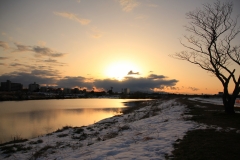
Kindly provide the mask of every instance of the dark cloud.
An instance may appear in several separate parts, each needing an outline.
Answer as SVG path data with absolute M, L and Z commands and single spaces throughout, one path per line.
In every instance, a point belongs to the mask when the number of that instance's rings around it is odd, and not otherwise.
M 7 42 L 0 41 L 0 47 L 1 47 L 6 50 L 9 49 L 9 46 Z
M 133 72 L 132 70 L 130 71 L 129 71 L 127 75 L 139 75 L 139 72 Z
M 168 78 L 162 75 L 150 74 L 148 77 L 148 78 L 158 80 L 156 79 L 161 79 Z
M 77 77 L 73 77 L 67 76 L 61 79 L 57 82 L 58 86 L 63 87 L 71 88 L 74 87 L 78 87 L 87 88 L 91 89 L 94 85 L 93 85 L 92 81 L 88 81 L 90 80 L 84 77 L 79 76 Z
M 53 77 L 51 78 L 57 77 L 55 78 L 59 77 L 59 73 L 60 75 L 59 71 L 55 70 L 42 70 L 34 69 L 36 70 L 32 70 L 31 73 L 32 74 L 36 76 L 45 77 Z
M 1 75 L 0 78 L 0 82 L 5 82 L 6 80 L 10 80 L 10 81 L 15 83 L 19 83 L 23 84 L 24 87 L 28 87 L 28 85 L 34 82 L 37 82 L 39 84 L 56 84 L 56 80 L 58 79 L 46 76 L 41 76 L 33 74 L 32 73 L 31 71 L 30 73 L 24 72 L 11 72 L 13 73 L 5 74 Z
M 165 86 L 169 87 L 174 86 L 175 86 L 178 81 L 179 80 L 171 79 L 173 80 L 159 79 L 153 79 L 152 76 L 148 76 L 150 77 L 143 77 L 137 78 L 131 77 L 127 77 L 122 81 L 115 80 L 113 79 L 95 80 L 94 83 L 95 86 L 98 87 L 104 88 L 106 90 L 110 88 L 111 86 L 113 87 L 115 91 L 121 91 L 122 88 L 128 88 L 132 91 L 150 91 L 154 89 L 155 88 L 162 88 Z M 161 77 L 163 76 L 160 76 L 156 75 L 156 76 Z
M 8 79 L 12 81 L 21 83 L 25 86 L 31 83 L 35 82 L 39 84 L 54 84 L 58 87 L 65 88 L 70 88 L 77 87 L 86 88 L 90 91 L 93 87 L 97 90 L 102 90 L 102 89 L 106 91 L 113 87 L 114 92 L 120 92 L 124 88 L 129 88 L 131 92 L 137 91 L 148 92 L 146 91 L 162 90 L 167 88 L 173 90 L 178 90 L 175 86 L 178 80 L 174 79 L 167 79 L 162 75 L 150 75 L 147 77 L 133 78 L 135 77 L 125 77 L 125 79 L 121 81 L 114 79 L 91 79 L 84 77 L 79 76 L 77 77 L 65 76 L 67 77 L 60 77 L 60 73 L 55 70 L 39 69 L 35 69 L 28 73 L 18 72 L 14 72 L 0 76 L 0 81 L 5 81 Z

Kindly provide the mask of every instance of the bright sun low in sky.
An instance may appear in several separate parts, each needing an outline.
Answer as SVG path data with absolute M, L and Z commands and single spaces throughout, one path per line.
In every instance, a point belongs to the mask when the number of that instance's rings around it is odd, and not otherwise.
M 140 71 L 140 68 L 135 65 L 134 66 L 134 62 L 128 62 L 127 60 L 125 61 L 115 61 L 109 64 L 106 68 L 106 77 L 114 78 L 118 80 L 123 80 L 127 73 L 128 73 L 132 71 L 134 73 L 134 71 Z M 129 71 L 129 69 L 130 68 L 133 70 Z M 136 73 L 134 74 L 136 75 L 138 74 Z
M 132 91 L 145 91 L 150 92 L 154 91 L 176 93 L 207 94 L 216 94 L 222 91 L 222 85 L 215 77 L 198 67 L 189 63 L 172 58 L 169 55 L 186 50 L 179 42 L 187 33 L 184 26 L 188 24 L 185 14 L 198 8 L 201 8 L 203 4 L 216 2 L 213 0 L 169 0 L 165 1 L 155 0 L 47 0 L 36 1 L 28 0 L 0 0 L 0 82 L 4 82 L 7 80 L 17 83 L 21 83 L 26 87 L 31 83 L 35 82 L 41 85 L 54 86 L 64 88 L 80 87 L 91 90 L 93 87 L 100 90 L 108 90 L 111 86 L 115 92 L 119 92 L 123 88 L 128 88 Z M 233 0 L 233 18 L 240 14 L 240 0 Z M 235 41 L 238 46 L 240 39 L 239 35 Z M 238 68 L 235 74 L 239 75 L 240 72 Z M 232 64 L 232 68 L 237 67 Z M 230 85 L 230 90 L 234 86 Z

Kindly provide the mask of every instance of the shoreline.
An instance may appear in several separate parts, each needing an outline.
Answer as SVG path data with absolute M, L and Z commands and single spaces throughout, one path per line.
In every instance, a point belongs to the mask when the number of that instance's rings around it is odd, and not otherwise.
M 54 132 L 43 136 L 31 139 L 25 142 L 5 145 L 6 146 L 11 146 L 16 149 L 1 152 L 0 156 L 6 157 L 6 159 L 11 158 L 11 152 L 13 152 L 14 156 L 19 158 L 23 157 L 29 159 L 30 155 L 34 155 L 37 156 L 41 150 L 46 149 L 46 153 L 44 152 L 48 158 L 53 159 L 60 156 L 56 154 L 65 153 L 66 156 L 75 156 L 68 153 L 73 151 L 74 153 L 78 154 L 77 150 L 84 150 L 80 157 L 89 158 L 90 155 L 84 153 L 91 147 L 96 148 L 94 149 L 95 156 L 105 158 L 109 156 L 106 150 L 111 150 L 117 147 L 117 146 L 123 149 L 123 154 L 119 154 L 120 157 L 124 156 L 124 152 L 130 152 L 127 148 L 137 144 L 140 150 L 144 150 L 146 144 L 145 142 L 157 143 L 163 139 L 159 138 L 160 134 L 152 133 L 156 128 L 153 124 L 157 125 L 159 123 L 164 126 L 167 123 L 172 123 L 169 119 L 169 121 L 161 116 L 163 110 L 166 110 L 169 115 L 168 120 L 172 113 L 167 111 L 175 108 L 171 107 L 179 104 L 172 100 L 152 100 L 143 102 L 130 111 L 126 111 L 126 113 L 101 120 L 96 123 L 87 126 L 77 127 L 65 127 Z M 166 151 L 173 147 L 171 145 L 176 137 L 172 136 L 172 140 L 167 140 L 168 146 Z M 179 111 L 183 110 L 183 106 L 176 106 Z M 95 150 L 99 150 L 99 144 L 103 150 L 96 153 Z M 176 121 L 177 116 L 172 115 L 173 121 Z M 115 147 L 109 147 L 116 144 L 116 140 L 119 144 Z M 175 132 L 171 132 L 169 128 L 168 134 L 175 134 Z M 168 126 L 175 130 L 174 126 L 170 125 Z M 138 152 L 140 158 L 142 152 Z M 175 112 L 178 115 L 182 112 Z M 185 130 L 183 126 L 180 130 Z M 68 158 L 63 156 L 63 160 Z M 182 125 L 186 125 L 185 121 Z M 8 154 L 2 154 L 3 152 Z M 166 154 L 162 154 L 163 157 Z
M 72 128 L 79 127 L 81 126 L 69 125 L 68 124 L 60 126 L 54 130 L 52 130 L 46 133 L 47 132 L 42 133 L 44 132 L 39 133 L 37 136 L 28 137 L 24 136 L 22 136 L 19 134 L 13 133 L 15 134 L 10 134 L 8 135 L 13 135 L 7 139 L 10 139 L 8 140 L 1 139 L 0 144 L 0 145 L 4 145 L 6 143 L 14 143 L 14 139 L 15 139 L 15 143 L 19 142 L 24 141 L 38 137 L 44 136 L 44 135 L 53 133 L 54 132 L 59 129 L 67 127 Z M 151 101 L 153 100 L 151 99 L 128 99 L 131 101 L 123 102 L 122 102 L 126 107 L 121 108 L 120 110 L 125 111 L 123 112 L 128 112 L 128 110 L 133 110 L 139 107 L 137 106 L 140 105 L 141 105 L 146 102 Z M 91 110 L 93 108 L 79 108 L 82 109 L 89 109 Z M 87 125 L 91 125 L 95 122 L 87 124 Z M 97 108 L 100 109 L 109 109 L 107 108 Z M 97 120 L 100 121 L 107 118 L 104 118 L 102 119 Z M 109 118 L 114 117 L 115 115 L 108 117 Z M 116 110 L 119 108 L 111 108 Z M 113 99 L 111 98 L 104 98 L 107 99 Z M 118 113 L 115 114 L 118 115 L 120 114 Z M 96 98 L 99 99 L 103 99 L 101 98 Z M 12 101 L 15 102 L 19 102 L 17 101 Z M 121 114 L 124 114 L 122 111 Z M 57 99 L 56 99 L 54 100 L 59 100 Z M 89 99 L 88 97 L 87 99 Z

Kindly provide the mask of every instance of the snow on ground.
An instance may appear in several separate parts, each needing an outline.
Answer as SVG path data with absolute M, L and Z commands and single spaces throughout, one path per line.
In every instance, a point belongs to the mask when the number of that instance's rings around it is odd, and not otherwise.
M 102 120 L 94 124 L 87 126 L 68 128 L 66 126 L 64 130 L 59 130 L 53 133 L 47 135 L 32 139 L 14 146 L 12 144 L 6 145 L 16 151 L 14 154 L 10 154 L 5 150 L 0 151 L 0 159 L 10 160 L 15 159 L 19 160 L 24 159 L 34 159 L 43 160 L 47 159 L 64 160 L 87 159 L 97 160 L 112 159 L 164 159 L 166 154 L 170 154 L 173 149 L 173 144 L 183 137 L 188 130 L 199 128 L 206 128 L 206 126 L 190 121 L 183 120 L 187 117 L 183 113 L 188 112 L 184 105 L 178 103 L 174 100 L 163 101 L 157 100 L 147 102 L 148 104 L 144 107 L 129 114 L 119 115 Z
M 219 105 L 223 105 L 222 99 L 220 98 L 205 98 L 199 97 L 196 97 L 192 98 L 188 98 L 189 100 L 198 101 L 205 103 L 210 103 Z M 240 107 L 240 99 L 238 98 L 237 98 L 235 103 L 235 107 Z

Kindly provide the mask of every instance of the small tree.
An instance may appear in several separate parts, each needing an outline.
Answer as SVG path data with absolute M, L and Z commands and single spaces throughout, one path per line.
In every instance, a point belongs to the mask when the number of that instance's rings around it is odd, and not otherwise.
M 233 3 L 229 2 L 221 3 L 219 0 L 212 5 L 208 4 L 204 4 L 202 9 L 197 9 L 193 11 L 187 13 L 186 16 L 190 21 L 189 25 L 185 27 L 187 31 L 192 34 L 189 36 L 184 36 L 184 39 L 187 40 L 187 44 L 180 41 L 181 44 L 190 51 L 183 51 L 172 55 L 172 57 L 190 62 L 199 66 L 203 69 L 211 73 L 219 79 L 222 84 L 223 88 L 223 96 L 222 98 L 226 114 L 227 113 L 234 113 L 234 107 L 235 101 L 240 91 L 240 76 L 235 73 L 236 69 L 231 69 L 230 65 L 233 64 L 240 70 L 240 45 L 233 45 L 233 41 L 240 32 L 240 28 L 237 28 L 237 18 L 233 20 L 231 17 L 231 15 L 233 8 Z M 233 81 L 234 87 L 232 94 L 229 93 L 228 88 L 230 81 Z

